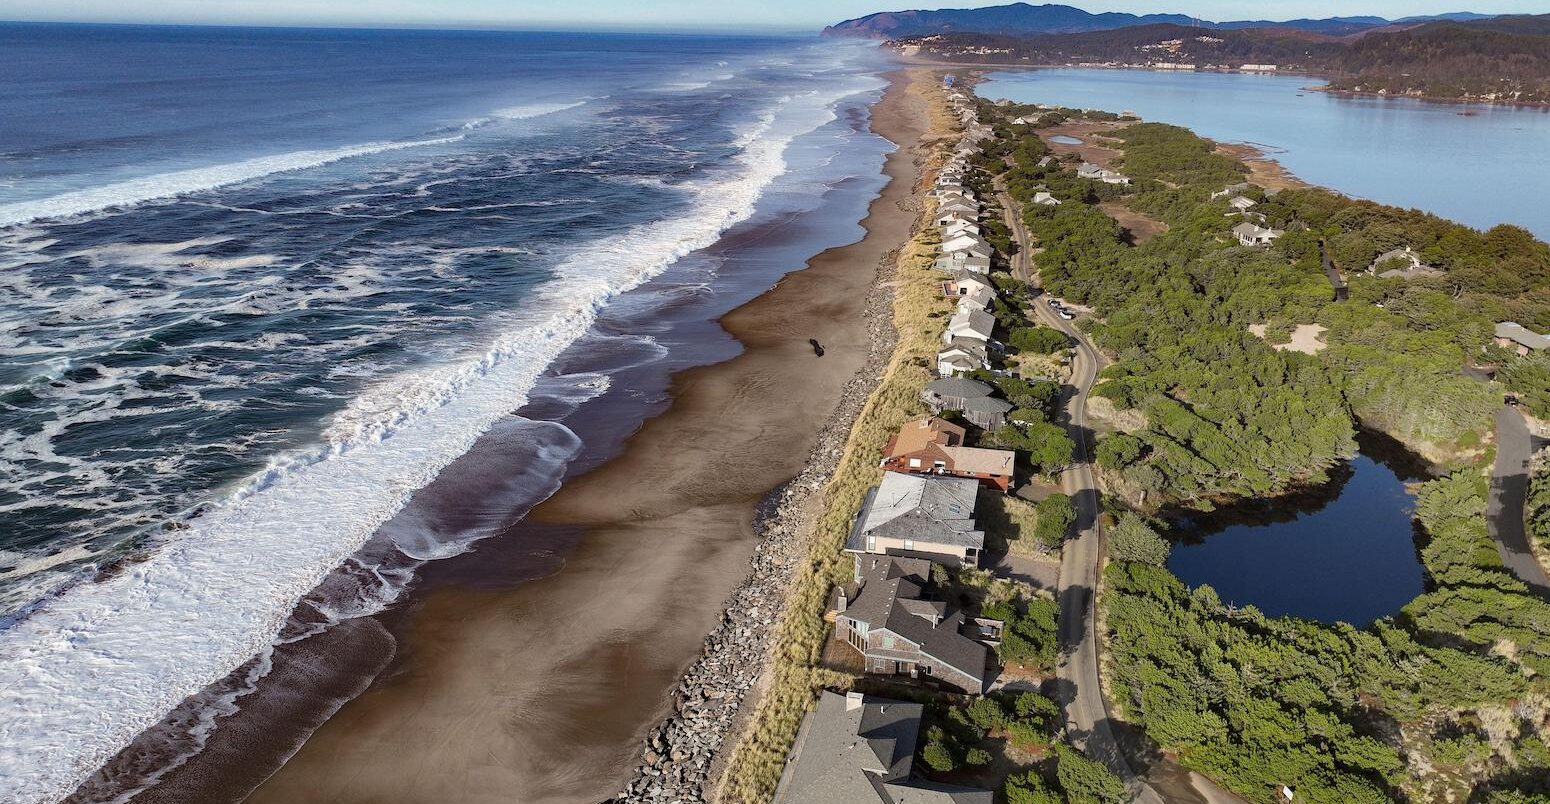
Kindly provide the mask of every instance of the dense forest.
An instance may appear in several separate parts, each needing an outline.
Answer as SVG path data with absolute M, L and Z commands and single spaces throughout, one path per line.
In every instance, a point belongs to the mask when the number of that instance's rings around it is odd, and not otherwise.
M 1500 392 L 1460 371 L 1468 361 L 1493 360 L 1524 368 L 1487 347 L 1492 322 L 1508 314 L 1541 327 L 1550 322 L 1550 249 L 1516 226 L 1476 231 L 1427 214 L 1358 201 L 1322 191 L 1247 192 L 1267 224 L 1287 232 L 1267 248 L 1244 248 L 1227 234 L 1239 218 L 1212 192 L 1245 180 L 1246 168 L 1183 128 L 1139 123 L 1111 131 L 1132 188 L 1079 180 L 1069 159 L 1052 159 L 1033 127 L 1007 124 L 1030 109 L 981 104 L 981 118 L 999 122 L 980 163 L 1001 169 L 1041 250 L 1036 258 L 1044 288 L 1095 309 L 1087 332 L 1113 360 L 1094 393 L 1145 415 L 1144 428 L 1101 438 L 1095 458 L 1117 500 L 1103 598 L 1112 699 L 1161 749 L 1254 801 L 1272 801 L 1282 783 L 1310 802 L 1421 801 L 1550 802 L 1550 606 L 1505 569 L 1486 530 L 1486 435 Z M 1145 513 L 1166 502 L 1206 508 L 1231 496 L 1271 493 L 1318 475 L 1353 451 L 1356 422 L 1385 430 L 1443 464 L 1444 474 L 1419 486 L 1417 548 L 1427 575 L 1426 591 L 1397 614 L 1364 628 L 1282 618 L 1224 604 L 1208 586 L 1191 590 L 1164 568 L 1167 553 Z M 1409 244 L 1442 273 L 1419 279 L 1380 279 L 1364 271 L 1378 254 Z M 1169 224 L 1168 231 L 1136 246 L 1095 203 L 1115 199 Z M 1323 327 L 1316 355 L 1272 349 L 1273 333 L 1308 324 Z M 1338 302 L 1321 263 L 1324 251 L 1348 274 L 1350 297 Z M 1550 518 L 1550 479 L 1535 483 L 1536 523 Z M 1064 201 L 1058 208 L 1028 203 L 1040 188 Z M 1249 333 L 1250 324 L 1268 324 L 1264 340 Z
M 1021 36 L 962 33 L 899 40 L 894 44 L 918 46 L 921 56 L 1011 64 L 1063 64 L 1092 63 L 1142 65 L 1165 62 L 1193 64 L 1202 67 L 1236 68 L 1244 64 L 1275 64 L 1282 70 L 1326 74 L 1331 89 L 1350 91 L 1456 99 L 1463 98 L 1542 103 L 1550 101 L 1550 15 L 1527 15 L 1461 22 L 1442 21 L 1374 29 L 1353 35 L 1340 36 L 1288 28 L 1204 29 L 1175 24 L 1156 24 L 1080 33 Z

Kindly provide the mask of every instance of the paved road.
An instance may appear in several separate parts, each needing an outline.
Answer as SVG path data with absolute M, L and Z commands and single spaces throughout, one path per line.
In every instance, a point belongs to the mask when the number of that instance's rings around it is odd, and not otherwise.
M 1529 483 L 1528 466 L 1532 448 L 1532 437 L 1525 421 L 1516 408 L 1504 406 L 1496 413 L 1497 454 L 1493 470 L 1487 512 L 1489 530 L 1507 567 L 1540 595 L 1550 597 L 1550 578 L 1532 554 L 1525 526 L 1525 508 Z
M 1067 426 L 1076 445 L 1073 464 L 1061 474 L 1061 487 L 1073 500 L 1077 513 L 1076 536 L 1064 545 L 1057 589 L 1061 657 L 1056 668 L 1057 694 L 1066 711 L 1066 736 L 1092 758 L 1103 762 L 1130 786 L 1134 801 L 1153 804 L 1169 801 L 1217 804 L 1241 804 L 1241 800 L 1206 778 L 1165 761 L 1153 764 L 1154 777 L 1164 780 L 1167 796 L 1134 769 L 1116 738 L 1100 680 L 1100 650 L 1094 606 L 1100 568 L 1104 555 L 1104 535 L 1099 517 L 1099 498 L 1090 460 L 1090 435 L 1086 413 L 1087 398 L 1103 360 L 1091 342 L 1071 323 L 1059 318 L 1042 298 L 1033 304 L 1036 319 L 1071 336 L 1076 341 L 1071 379 L 1072 389 L 1064 410 Z M 1031 242 L 1013 202 L 998 178 L 995 187 L 1014 241 L 1021 246 L 1011 260 L 1014 277 L 1035 286 L 1035 274 L 1030 260 Z

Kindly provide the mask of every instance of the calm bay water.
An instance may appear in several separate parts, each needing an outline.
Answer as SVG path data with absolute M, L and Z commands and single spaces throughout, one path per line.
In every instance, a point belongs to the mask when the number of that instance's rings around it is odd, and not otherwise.
M 1420 208 L 1481 229 L 1507 222 L 1528 228 L 1542 238 L 1550 237 L 1550 199 L 1542 190 L 1550 181 L 1550 161 L 1543 157 L 1550 140 L 1550 110 L 1540 108 L 1432 103 L 1400 98 L 1345 97 L 1305 90 L 1322 82 L 1310 77 L 1088 69 L 994 71 L 978 90 L 984 97 L 1114 111 L 1133 111 L 1146 120 L 1179 124 L 1216 140 L 1257 144 L 1303 180 L 1355 196 L 1406 207 Z
M 1394 613 L 1422 591 L 1423 573 L 1416 550 L 1412 520 L 1415 500 L 1403 483 L 1417 478 L 1373 456 L 1377 450 L 1368 437 L 1363 453 L 1336 471 L 1330 484 L 1285 498 L 1250 502 L 1175 530 L 1184 539 L 1173 551 L 1168 567 L 1190 586 L 1210 584 L 1226 604 L 1252 604 L 1270 616 L 1293 615 L 1329 622 L 1344 621 L 1360 626 Z

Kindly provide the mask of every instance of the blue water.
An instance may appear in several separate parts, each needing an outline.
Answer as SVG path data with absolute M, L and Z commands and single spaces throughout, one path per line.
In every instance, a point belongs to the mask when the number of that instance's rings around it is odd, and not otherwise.
M 1175 531 L 1184 541 L 1174 548 L 1167 567 L 1191 586 L 1209 584 L 1226 604 L 1254 605 L 1269 616 L 1293 615 L 1328 622 L 1343 621 L 1362 626 L 1397 611 L 1423 590 L 1423 570 L 1416 551 L 1412 521 L 1415 501 L 1393 467 L 1361 453 L 1328 486 L 1286 499 L 1272 500 L 1237 511 L 1234 524 L 1207 524 Z
M 665 360 L 678 344 L 657 343 L 651 311 L 703 293 L 750 295 L 819 249 L 854 239 L 889 146 L 865 127 L 885 64 L 872 48 L 796 38 L 0 25 L 0 355 L 0 681 L 0 722 L 0 786 L 24 800 L 53 800 L 174 705 L 285 638 L 390 604 L 413 579 L 417 565 L 464 551 L 552 489 L 583 445 L 566 426 L 512 415 L 532 400 L 559 417 L 608 392 L 614 371 Z M 410 498 L 494 427 L 507 454 L 525 456 L 501 482 L 499 510 L 453 531 L 403 518 L 377 532 Z M 720 239 L 779 222 L 784 239 L 747 238 L 763 251 L 743 257 Z M 727 283 L 723 267 L 759 262 L 764 274 Z M 592 328 L 601 315 L 645 323 L 633 330 Z M 317 613 L 301 625 L 284 619 L 304 596 Z M 550 368 L 565 350 L 586 370 Z
M 1089 69 L 992 71 L 978 90 L 984 97 L 1113 111 L 1134 111 L 1146 120 L 1179 124 L 1218 141 L 1255 143 L 1304 181 L 1353 195 L 1395 205 L 1422 209 L 1481 229 L 1510 222 L 1550 239 L 1550 198 L 1541 189 L 1550 184 L 1550 161 L 1544 158 L 1545 145 L 1550 142 L 1550 109 L 1422 102 L 1414 99 L 1346 97 L 1304 90 L 1323 82 L 1311 77 Z

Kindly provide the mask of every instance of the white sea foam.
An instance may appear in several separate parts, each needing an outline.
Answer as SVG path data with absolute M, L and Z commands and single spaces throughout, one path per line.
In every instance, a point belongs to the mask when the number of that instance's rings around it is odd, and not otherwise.
M 402 149 L 447 144 L 463 139 L 460 135 L 418 141 L 369 143 L 331 149 L 300 151 L 255 158 L 228 164 L 170 172 L 64 193 L 46 198 L 0 205 L 0 226 L 9 226 L 46 218 L 65 217 L 174 197 L 184 194 L 218 188 L 275 174 L 313 168 L 346 159 Z
M 851 86 L 826 97 L 807 95 L 782 100 L 781 114 L 765 116 L 745 133 L 738 168 L 702 184 L 682 185 L 695 195 L 691 210 L 579 249 L 555 270 L 559 279 L 535 293 L 527 312 L 481 354 L 386 381 L 334 418 L 327 445 L 311 453 L 278 457 L 235 493 L 162 543 L 149 557 L 97 582 L 75 586 L 0 635 L 0 786 L 8 803 L 55 802 L 181 701 L 265 652 L 296 604 L 357 551 L 378 528 L 497 421 L 522 404 L 542 371 L 564 348 L 586 332 L 607 300 L 657 275 L 682 256 L 714 243 L 727 228 L 751 216 L 762 190 L 785 169 L 782 154 L 792 139 L 834 118 L 830 103 L 859 89 Z

